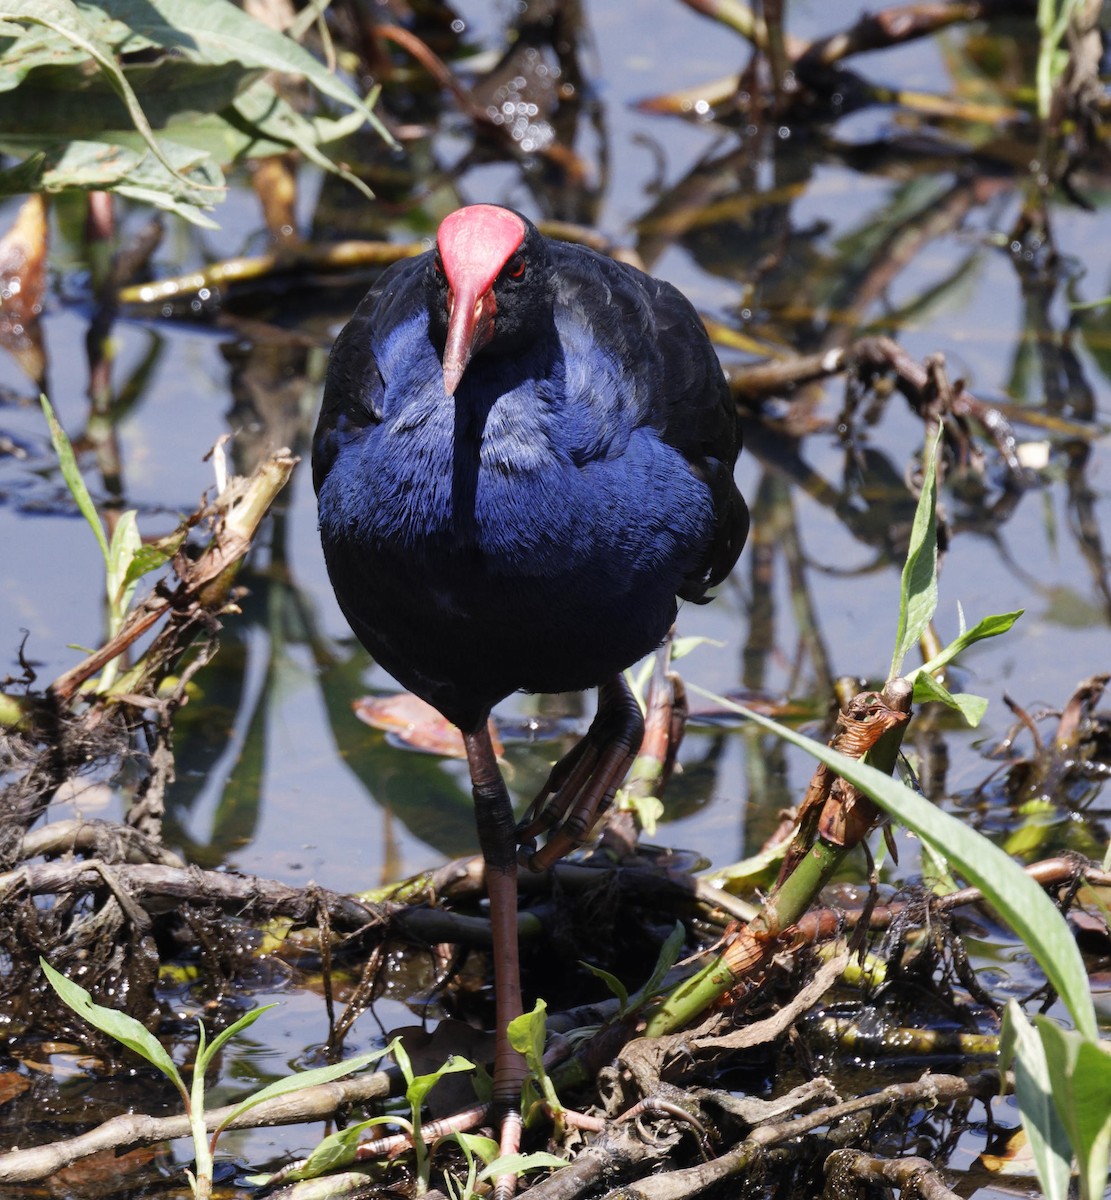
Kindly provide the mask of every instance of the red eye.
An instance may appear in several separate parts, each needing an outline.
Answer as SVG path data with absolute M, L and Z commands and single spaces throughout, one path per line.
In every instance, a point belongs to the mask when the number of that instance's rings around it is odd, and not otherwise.
M 513 279 L 519 279 L 524 276 L 526 269 L 526 260 L 521 256 L 517 256 L 509 262 L 507 272 L 508 276 Z

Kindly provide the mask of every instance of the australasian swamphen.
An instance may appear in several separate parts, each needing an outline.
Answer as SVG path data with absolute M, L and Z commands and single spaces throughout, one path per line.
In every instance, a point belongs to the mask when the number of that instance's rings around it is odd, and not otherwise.
M 349 625 L 380 665 L 462 730 L 488 884 L 495 953 L 496 1041 L 494 1093 L 503 1110 L 502 1150 L 516 1150 L 522 1064 L 507 1041 L 506 1026 L 521 1010 L 517 941 L 516 846 L 534 869 L 541 869 L 583 841 L 614 795 L 639 746 L 643 720 L 620 672 L 659 645 L 676 617 L 677 597 L 698 601 L 730 572 L 747 535 L 748 511 L 732 479 L 740 438 L 723 372 L 696 312 L 675 287 L 578 245 L 550 240 L 513 210 L 479 203 L 445 217 L 433 250 L 389 268 L 363 300 L 333 349 L 312 454 L 321 536 L 330 579 Z M 556 767 L 522 825 L 517 828 L 486 727 L 492 707 L 514 691 L 561 692 L 599 687 L 599 710 L 586 736 Z

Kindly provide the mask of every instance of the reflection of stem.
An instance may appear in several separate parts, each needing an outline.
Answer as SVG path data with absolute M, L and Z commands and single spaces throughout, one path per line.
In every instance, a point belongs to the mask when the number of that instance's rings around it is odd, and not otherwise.
M 1066 473 L 1070 518 L 1069 527 L 1073 531 L 1080 552 L 1091 572 L 1094 584 L 1103 601 L 1105 610 L 1111 617 L 1111 583 L 1108 578 L 1108 557 L 1105 552 L 1095 506 L 1096 496 L 1087 482 L 1086 471 L 1091 449 L 1090 444 L 1082 442 L 1069 445 L 1069 465 Z

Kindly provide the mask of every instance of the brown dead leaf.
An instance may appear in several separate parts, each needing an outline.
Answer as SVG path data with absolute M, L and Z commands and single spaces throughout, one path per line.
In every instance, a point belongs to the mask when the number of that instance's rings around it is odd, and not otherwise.
M 437 755 L 461 759 L 466 757 L 462 735 L 456 726 L 447 721 L 435 708 L 412 693 L 403 692 L 388 696 L 367 696 L 353 702 L 353 710 L 358 718 L 373 728 L 384 731 L 410 748 Z M 489 727 L 492 744 L 499 759 L 504 755 L 492 718 Z
M 27 1090 L 31 1085 L 30 1080 L 17 1072 L 9 1071 L 0 1073 L 0 1105 L 10 1101 Z

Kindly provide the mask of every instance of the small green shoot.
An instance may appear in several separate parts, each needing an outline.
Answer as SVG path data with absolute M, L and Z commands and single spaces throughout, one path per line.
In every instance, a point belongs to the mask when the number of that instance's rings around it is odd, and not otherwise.
M 941 429 L 928 449 L 923 467 L 923 484 L 916 507 L 900 589 L 900 612 L 889 679 L 898 677 L 907 653 L 920 642 L 935 614 L 938 602 L 937 561 L 937 462 Z M 962 611 L 959 636 L 922 666 L 906 673 L 904 677 L 914 684 L 914 703 L 940 702 L 957 711 L 972 728 L 978 726 L 988 705 L 986 698 L 964 693 L 951 693 L 936 677 L 936 673 L 975 642 L 1007 632 L 1022 613 L 1018 612 L 993 615 L 982 619 L 970 630 L 965 629 Z
M 622 981 L 609 972 L 585 962 L 582 964 L 606 984 L 619 1002 L 619 1018 L 638 1011 L 657 994 L 665 977 L 678 960 L 685 941 L 684 926 L 677 922 L 662 946 L 652 973 L 643 985 L 630 997 Z
M 64 482 L 93 532 L 105 561 L 109 640 L 119 632 L 130 608 L 137 583 L 142 576 L 165 565 L 180 546 L 183 536 L 176 535 L 158 545 L 143 545 L 138 529 L 136 511 L 129 510 L 119 515 L 110 541 L 78 466 L 72 444 L 57 418 L 48 398 L 41 394 L 40 400 Z M 95 689 L 106 693 L 117 679 L 120 659 L 114 659 L 105 668 Z
M 894 679 L 899 675 L 905 656 L 920 640 L 935 612 L 938 598 L 937 575 L 937 456 L 941 435 L 940 426 L 932 446 L 928 448 L 922 471 L 922 485 L 912 525 L 907 555 L 903 568 L 900 593 L 900 611 L 893 658 L 889 678 Z
M 399 1040 L 392 1045 L 393 1056 L 406 1082 L 406 1099 L 410 1107 L 411 1115 L 409 1126 L 414 1148 L 416 1175 L 416 1194 L 421 1195 L 428 1191 L 430 1178 L 430 1159 L 429 1148 L 421 1133 L 423 1104 L 432 1088 L 447 1074 L 475 1070 L 475 1064 L 460 1056 L 452 1055 L 438 1071 L 418 1076 L 414 1074 L 410 1058 Z
M 531 1012 L 522 1014 L 508 1024 L 508 1037 L 513 1048 L 525 1058 L 529 1073 L 522 1105 L 526 1122 L 530 1121 L 538 1105 L 546 1108 L 557 1130 L 561 1132 L 563 1107 L 544 1065 L 543 1057 L 546 1038 L 546 1003 L 540 998 Z
M 229 1040 L 245 1030 L 274 1005 L 268 1005 L 248 1012 L 209 1042 L 203 1024 L 198 1020 L 198 1042 L 191 1087 L 187 1088 L 178 1069 L 161 1043 L 138 1021 L 127 1014 L 95 1004 L 86 990 L 51 967 L 44 958 L 39 960 L 48 981 L 65 1004 L 91 1025 L 139 1055 L 158 1069 L 178 1088 L 189 1120 L 195 1155 L 195 1172 L 188 1172 L 192 1194 L 200 1200 L 211 1197 L 213 1158 L 218 1140 L 223 1131 L 245 1112 L 273 1097 L 332 1081 L 361 1069 L 386 1053 L 387 1048 L 335 1064 L 295 1074 L 275 1082 L 250 1095 L 230 1112 L 209 1136 L 206 1125 L 205 1077 L 217 1054 Z

